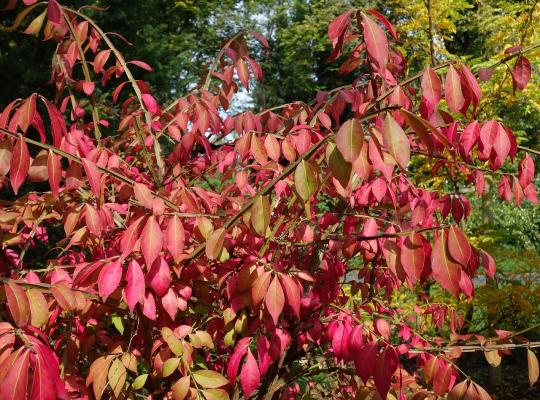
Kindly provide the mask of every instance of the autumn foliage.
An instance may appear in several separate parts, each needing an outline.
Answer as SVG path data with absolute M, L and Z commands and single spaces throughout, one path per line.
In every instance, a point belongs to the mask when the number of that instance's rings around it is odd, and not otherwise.
M 502 330 L 495 339 L 463 334 L 464 318 L 449 305 L 429 302 L 430 287 L 434 282 L 456 298 L 473 298 L 475 275 L 495 275 L 495 263 L 488 253 L 472 246 L 458 224 L 472 212 L 468 198 L 459 191 L 432 191 L 412 164 L 428 165 L 432 175 L 444 176 L 463 187 L 472 186 L 480 197 L 489 185 L 497 185 L 501 201 L 537 203 L 533 161 L 504 122 L 476 120 L 482 93 L 477 79 L 490 80 L 491 70 L 472 71 L 463 63 L 451 61 L 427 68 L 419 75 L 406 78 L 406 60 L 395 44 L 398 34 L 384 16 L 373 10 L 350 10 L 337 17 L 327 29 L 333 45 L 332 59 L 341 62 L 340 74 L 350 74 L 352 84 L 318 95 L 310 104 L 296 102 L 260 112 L 227 113 L 234 94 L 264 77 L 262 69 L 249 52 L 253 46 L 267 46 L 266 39 L 255 32 L 241 32 L 228 40 L 195 89 L 167 106 L 158 103 L 141 76 L 153 69 L 143 61 L 125 60 L 113 43 L 121 38 L 104 32 L 81 11 L 71 10 L 55 1 L 11 0 L 7 7 L 22 9 L 10 28 L 56 42 L 50 77 L 56 93 L 50 100 L 37 93 L 10 103 L 0 113 L 1 257 L 0 398 L 18 400 L 133 398 L 175 399 L 294 398 L 306 392 L 327 398 L 435 399 L 490 399 L 485 390 L 458 371 L 459 344 L 511 343 L 515 336 Z M 516 91 L 524 89 L 532 74 L 526 48 L 510 48 L 506 57 Z M 418 292 L 418 301 L 412 315 L 392 305 L 392 294 L 405 286 Z M 529 351 L 531 384 L 538 378 L 538 361 Z M 329 379 L 313 380 L 321 373 Z

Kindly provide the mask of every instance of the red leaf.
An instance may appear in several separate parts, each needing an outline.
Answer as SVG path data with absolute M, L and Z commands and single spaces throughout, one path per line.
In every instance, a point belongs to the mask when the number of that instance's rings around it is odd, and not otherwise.
M 229 379 L 230 384 L 233 386 L 235 385 L 236 378 L 241 359 L 243 357 L 247 350 L 251 341 L 251 337 L 246 337 L 239 340 L 233 352 L 228 361 L 227 372 Z
M 470 153 L 473 147 L 477 142 L 480 135 L 480 130 L 479 126 L 478 121 L 473 121 L 472 123 L 468 124 L 462 133 L 459 139 L 466 157 L 470 156 Z
M 287 297 L 288 304 L 294 312 L 296 316 L 300 318 L 300 306 L 301 296 L 300 289 L 299 285 L 295 282 L 293 278 L 286 274 L 281 274 L 280 277 L 283 288 Z
M 427 101 L 430 106 L 433 110 L 437 110 L 441 97 L 442 89 L 441 82 L 437 74 L 433 69 L 428 67 L 424 72 L 422 76 L 421 82 L 422 94 Z
M 104 66 L 108 59 L 111 53 L 111 52 L 110 48 L 106 50 L 100 51 L 94 58 L 93 64 L 94 70 L 95 73 L 99 73 L 103 71 L 104 70 Z
M 12 154 L 12 150 L 11 140 L 7 137 L 0 145 L 0 177 L 6 176 L 9 171 L 11 167 Z
M 394 348 L 388 345 L 379 355 L 375 364 L 374 373 L 374 379 L 377 390 L 383 399 L 387 397 L 387 394 L 390 388 L 392 377 L 398 366 L 398 359 L 397 354 Z
M 83 85 L 83 92 L 88 96 L 90 96 L 94 91 L 95 87 L 95 83 L 93 82 L 84 81 L 82 87 Z
M 480 80 L 481 80 L 484 82 L 488 81 L 492 77 L 493 73 L 493 70 L 489 68 L 480 68 L 477 73 Z
M 415 284 L 420 278 L 424 268 L 426 254 L 425 256 L 424 246 L 422 238 L 419 234 L 413 233 L 405 238 L 401 247 L 400 260 L 404 270 L 411 284 Z
M 134 184 L 134 194 L 136 199 L 147 209 L 152 210 L 153 206 L 153 201 L 154 197 L 150 189 L 145 185 L 138 182 Z
M 240 375 L 240 382 L 246 398 L 248 398 L 260 383 L 260 374 L 258 366 L 256 361 L 253 355 L 249 349 L 248 349 L 245 363 L 242 368 Z
M 387 20 L 385 16 L 378 11 L 374 9 L 370 9 L 366 11 L 369 13 L 379 20 L 388 30 L 391 34 L 396 40 L 398 39 L 396 30 L 395 29 L 391 23 Z
M 12 187 L 15 194 L 17 194 L 20 187 L 25 181 L 27 176 L 30 165 L 30 158 L 27 145 L 21 134 L 19 136 L 13 150 L 10 169 L 10 182 Z
M 166 248 L 177 262 L 180 258 L 183 253 L 184 249 L 185 237 L 185 233 L 184 228 L 181 222 L 179 217 L 173 216 L 169 221 L 167 228 L 165 240 L 166 242 Z
M 36 114 L 36 96 L 37 95 L 33 94 L 25 100 L 23 104 L 20 109 L 20 114 L 19 118 L 18 125 L 23 132 L 26 132 L 33 121 Z
M 248 66 L 244 60 L 240 58 L 239 58 L 236 63 L 236 72 L 237 70 L 238 77 L 242 83 L 243 86 L 247 89 L 249 89 L 249 78 L 250 78 Z
M 150 94 L 142 94 L 141 96 L 144 104 L 146 108 L 150 113 L 155 114 L 158 112 L 158 106 L 156 101 L 154 97 Z
M 451 378 L 452 372 L 452 367 L 450 364 L 443 367 L 439 368 L 434 378 L 433 385 L 434 390 L 438 395 L 443 396 L 448 390 Z
M 472 249 L 466 237 L 461 230 L 454 225 L 449 228 L 447 243 L 448 252 L 451 258 L 455 261 L 462 265 L 462 266 L 466 268 L 472 255 Z
M 120 247 L 122 252 L 121 259 L 123 259 L 129 255 L 133 250 L 136 244 L 137 240 L 139 236 L 139 228 L 140 224 L 144 217 L 140 217 L 133 221 L 129 226 L 123 233 L 120 243 Z
M 277 325 L 279 317 L 284 307 L 285 302 L 284 293 L 281 285 L 276 275 L 274 277 L 268 288 L 265 298 L 265 302 L 267 309 L 273 320 L 275 325 Z
M 388 321 L 384 319 L 378 319 L 375 323 L 375 327 L 378 334 L 387 340 L 389 340 L 391 333 L 391 327 Z
M 101 235 L 103 229 L 103 225 L 100 214 L 94 207 L 89 204 L 86 204 L 85 209 L 85 221 L 88 229 L 91 233 L 97 237 Z
M 509 139 L 508 133 L 503 129 L 498 129 L 495 137 L 493 143 L 493 149 L 496 154 L 495 160 L 492 159 L 492 164 L 493 168 L 498 169 L 503 165 L 506 158 L 509 154 L 511 150 L 511 143 Z
M 534 177 L 535 167 L 534 162 L 528 153 L 519 163 L 519 181 L 522 188 L 526 188 L 532 181 Z
M 144 315 L 151 320 L 155 321 L 157 318 L 156 309 L 156 305 L 154 297 L 152 293 L 148 292 L 147 292 L 145 298 L 144 296 L 143 305 L 143 315 Z
M 56 400 L 58 397 L 55 389 L 54 380 L 47 367 L 46 359 L 45 361 L 39 352 L 35 359 L 35 362 L 33 374 L 32 389 L 30 396 L 30 400 Z
M 453 65 L 450 65 L 446 76 L 445 87 L 445 98 L 448 106 L 450 110 L 457 113 L 462 109 L 465 103 L 465 98 L 462 92 L 461 85 L 461 80 L 459 75 Z
M 331 41 L 333 41 L 343 34 L 343 33 L 347 28 L 350 22 L 349 18 L 353 10 L 350 10 L 338 16 L 329 24 L 328 29 L 328 35 Z
M 461 64 L 461 70 L 466 83 L 471 92 L 472 96 L 472 100 L 474 105 L 474 113 L 476 110 L 476 108 L 481 98 L 482 92 L 480 87 L 474 75 L 465 64 Z
M 365 345 L 354 356 L 355 367 L 359 375 L 362 380 L 365 384 L 373 374 L 373 373 L 377 358 L 378 346 L 376 342 L 369 342 Z
M 25 350 L 19 351 L 13 364 L 6 375 L 2 380 L 0 384 L 0 398 L 3 400 L 17 400 L 26 399 L 26 393 L 28 382 L 28 376 L 30 368 L 29 363 L 30 349 L 23 349 Z
M 171 275 L 169 266 L 163 257 L 157 257 L 153 262 L 147 276 L 151 287 L 154 291 L 157 296 L 160 297 L 164 296 L 167 292 L 170 286 L 171 282 Z
M 448 234 L 443 230 L 434 243 L 431 257 L 432 261 L 432 274 L 435 280 L 444 288 L 457 297 L 459 290 L 459 284 L 461 272 L 461 268 L 459 264 L 449 258 L 446 245 Z
M 141 235 L 141 249 L 147 266 L 150 267 L 158 256 L 161 251 L 163 241 L 162 236 L 162 232 L 160 227 L 154 216 L 150 216 L 147 221 Z
M 520 90 L 524 90 L 531 78 L 531 65 L 529 61 L 526 57 L 519 57 L 512 72 L 512 76 L 513 80 L 514 88 L 518 88 Z
M 58 25 L 61 23 L 62 17 L 62 12 L 61 7 L 57 1 L 55 0 L 49 0 L 48 3 L 47 12 L 47 16 L 51 23 Z
M 269 271 L 265 271 L 262 275 L 258 276 L 252 286 L 251 294 L 252 300 L 252 305 L 256 306 L 261 303 L 267 293 L 268 287 L 270 283 L 271 278 L 271 274 Z
M 101 271 L 98 278 L 98 288 L 100 296 L 101 296 L 105 302 L 109 296 L 118 288 L 122 277 L 122 267 L 119 261 L 117 260 L 104 266 Z
M 101 173 L 95 163 L 91 161 L 86 159 L 82 159 L 82 165 L 87 176 L 91 190 L 98 200 L 101 198 Z
M 134 61 L 129 61 L 128 64 L 132 64 L 137 66 L 150 72 L 153 71 L 152 67 L 148 64 L 142 61 L 136 60 L 132 60 Z
M 137 261 L 133 260 L 129 263 L 127 270 L 126 277 L 127 284 L 125 288 L 125 295 L 128 305 L 130 312 L 133 312 L 136 304 L 143 298 L 145 291 L 145 282 L 143 273 L 141 268 Z
M 266 150 L 267 155 L 274 161 L 277 162 L 279 161 L 281 155 L 281 151 L 279 143 L 277 139 L 272 135 L 267 135 L 264 141 L 264 146 Z
M 49 152 L 47 161 L 47 165 L 48 177 L 50 186 L 53 197 L 57 200 L 59 199 L 59 192 L 60 182 L 62 177 L 61 162 L 60 157 L 53 153 L 51 149 Z
M 269 46 L 269 44 L 266 38 L 260 33 L 252 30 L 251 32 L 250 30 L 250 34 L 255 38 L 266 48 L 270 47 Z
M 384 31 L 373 20 L 363 13 L 362 14 L 363 20 L 362 24 L 363 28 L 364 39 L 366 43 L 368 54 L 374 60 L 380 68 L 384 67 L 388 58 L 388 42 Z
M 30 321 L 31 314 L 30 309 L 30 304 L 27 296 L 25 291 L 18 285 L 10 282 L 6 282 L 4 286 L 7 300 L 7 305 L 11 315 L 17 326 L 22 327 L 26 326 Z

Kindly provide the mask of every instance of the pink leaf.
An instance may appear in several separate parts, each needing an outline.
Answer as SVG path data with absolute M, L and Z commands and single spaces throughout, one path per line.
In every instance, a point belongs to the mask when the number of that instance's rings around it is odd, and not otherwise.
M 139 237 L 139 227 L 143 217 L 141 216 L 129 225 L 127 229 L 123 232 L 122 237 L 120 243 L 120 247 L 122 252 L 121 257 L 123 259 L 129 255 L 134 250 L 137 240 Z
M 55 0 L 49 0 L 48 3 L 47 12 L 47 16 L 51 23 L 58 25 L 61 23 L 62 17 L 62 12 L 61 7 L 57 1 Z
M 527 154 L 524 159 L 522 159 L 519 165 L 519 181 L 522 188 L 525 188 L 533 181 L 535 169 L 534 162 L 531 157 Z
M 101 196 L 101 173 L 95 163 L 91 161 L 86 159 L 82 159 L 82 165 L 87 176 L 91 190 L 98 200 Z
M 26 391 L 28 383 L 28 378 L 30 367 L 29 363 L 30 349 L 22 348 L 11 356 L 16 358 L 15 360 L 4 377 L 2 377 L 0 384 L 0 398 L 3 400 L 15 400 L 26 399 Z
M 520 90 L 524 90 L 531 78 L 531 65 L 529 61 L 526 57 L 519 57 L 512 72 L 512 76 L 514 85 L 514 87 Z
M 61 162 L 60 157 L 53 153 L 51 149 L 49 152 L 47 162 L 48 178 L 53 196 L 57 201 L 59 198 L 59 193 L 60 181 L 62 177 Z
M 27 145 L 21 134 L 19 136 L 13 150 L 11 161 L 10 172 L 10 182 L 14 192 L 17 194 L 20 187 L 25 181 L 27 176 L 30 165 L 30 158 Z
M 374 377 L 375 385 L 382 399 L 386 398 L 391 384 L 391 379 L 398 366 L 398 357 L 396 351 L 392 346 L 388 346 L 380 353 L 375 364 L 374 373 Z
M 169 288 L 166 294 L 162 297 L 161 302 L 163 307 L 172 320 L 174 321 L 176 314 L 178 310 L 178 298 L 172 288 Z
M 127 270 L 126 277 L 127 284 L 125 288 L 125 295 L 128 305 L 130 312 L 133 312 L 136 304 L 143 298 L 145 291 L 145 282 L 143 273 L 141 268 L 137 261 L 133 260 L 129 263 Z
M 411 284 L 415 284 L 421 278 L 425 263 L 425 257 L 426 257 L 422 238 L 418 233 L 413 233 L 404 239 L 400 254 L 400 260 L 404 270 Z
M 452 259 L 459 263 L 466 268 L 472 255 L 472 249 L 467 239 L 461 230 L 454 225 L 449 228 L 447 243 L 448 252 Z
M 111 52 L 110 48 L 106 50 L 100 51 L 94 58 L 93 64 L 94 70 L 95 73 L 99 73 L 103 71 L 104 70 L 104 66 L 108 59 L 111 53 Z
M 116 260 L 104 266 L 101 271 L 98 278 L 98 288 L 100 296 L 101 296 L 105 302 L 109 296 L 118 288 L 122 277 L 122 268 L 120 262 Z
M 153 262 L 147 277 L 149 281 L 151 287 L 154 291 L 157 296 L 161 297 L 166 294 L 170 286 L 171 282 L 171 275 L 169 266 L 163 257 L 157 257 Z
M 461 86 L 461 80 L 459 75 L 453 65 L 450 65 L 447 74 L 445 84 L 445 98 L 448 106 L 451 111 L 455 112 L 459 112 L 463 107 L 465 103 L 465 98 L 462 91 Z
M 333 41 L 343 34 L 343 33 L 347 28 L 350 22 L 349 18 L 352 12 L 351 10 L 350 10 L 338 16 L 329 24 L 328 29 L 328 35 L 331 41 Z
M 496 266 L 495 261 L 488 253 L 482 250 L 480 250 L 481 258 L 481 262 L 484 269 L 486 273 L 489 277 L 494 278 L 496 270 Z
M 281 274 L 280 277 L 283 288 L 287 297 L 288 304 L 294 312 L 296 316 L 300 318 L 300 306 L 301 296 L 300 289 L 299 285 L 295 282 L 293 278 L 286 274 Z
M 451 259 L 448 253 L 446 244 L 448 235 L 445 231 L 441 231 L 433 246 L 431 258 L 432 260 L 432 274 L 435 280 L 444 288 L 457 297 L 459 290 L 459 282 L 461 273 L 461 269 L 460 265 Z
M 242 358 L 246 352 L 248 348 L 252 338 L 250 337 L 246 337 L 239 340 L 233 352 L 228 361 L 227 372 L 230 384 L 233 386 L 235 385 L 238 369 Z
M 148 94 L 142 94 L 141 96 L 144 104 L 146 108 L 150 113 L 155 114 L 158 112 L 158 107 L 157 103 L 155 99 L 152 95 Z
M 86 81 L 82 83 L 83 87 L 83 90 L 86 95 L 89 96 L 94 92 L 95 84 L 94 82 L 90 82 Z
M 366 15 L 362 13 L 363 20 L 362 24 L 363 28 L 364 40 L 365 40 L 369 56 L 375 61 L 380 68 L 384 67 L 388 58 L 388 43 L 385 32 L 370 18 Z
M 147 221 L 141 235 L 141 249 L 147 266 L 150 267 L 158 256 L 161 251 L 163 241 L 162 236 L 162 232 L 160 227 L 154 216 L 150 216 Z
M 165 245 L 166 248 L 170 253 L 177 262 L 183 253 L 184 249 L 185 237 L 185 233 L 184 228 L 181 222 L 179 217 L 173 216 L 169 221 L 165 237 L 166 244 Z
M 486 82 L 491 79 L 491 78 L 493 74 L 493 70 L 489 68 L 480 68 L 477 73 L 480 80 L 481 80 L 484 82 Z
M 284 307 L 285 301 L 283 290 L 277 276 L 275 276 L 269 286 L 265 296 L 265 302 L 267 309 L 273 320 L 275 325 L 277 325 L 279 317 Z
M 249 349 L 248 349 L 245 363 L 242 368 L 240 375 L 240 381 L 242 388 L 244 392 L 245 398 L 248 398 L 260 383 L 260 374 L 258 366 L 256 361 L 253 355 Z
M 153 206 L 153 201 L 154 197 L 150 189 L 144 184 L 138 182 L 134 184 L 134 194 L 136 199 L 147 209 L 152 210 Z
M 428 67 L 424 72 L 422 76 L 421 82 L 422 94 L 432 109 L 435 110 L 437 109 L 441 98 L 442 90 L 441 82 L 437 74 L 433 69 Z
M 142 61 L 136 60 L 132 60 L 134 61 L 129 61 L 128 64 L 132 64 L 137 66 L 150 72 L 153 70 L 151 66 L 148 64 Z
M 375 9 L 370 9 L 366 11 L 372 15 L 380 21 L 388 30 L 391 34 L 396 40 L 398 39 L 396 30 L 395 29 L 391 23 L 389 22 L 385 16 Z

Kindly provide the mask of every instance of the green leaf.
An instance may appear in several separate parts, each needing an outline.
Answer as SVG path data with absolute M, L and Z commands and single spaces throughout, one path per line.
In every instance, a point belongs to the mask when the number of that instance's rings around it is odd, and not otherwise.
M 304 201 L 308 201 L 311 196 L 316 193 L 318 188 L 317 173 L 317 168 L 312 161 L 308 161 L 302 160 L 298 165 L 296 169 L 294 178 L 295 184 L 296 189 L 299 195 Z
M 219 373 L 215 371 L 209 370 L 199 370 L 192 373 L 192 376 L 195 381 L 204 388 L 209 389 L 218 388 L 227 384 L 228 380 L 224 376 Z
M 163 338 L 169 347 L 172 352 L 177 356 L 181 356 L 183 353 L 184 349 L 181 341 L 176 337 L 174 333 L 170 328 L 164 327 L 161 332 Z
M 120 334 L 124 335 L 124 328 L 122 318 L 121 316 L 114 314 L 116 315 L 112 315 L 111 318 L 113 324 Z
M 124 388 L 127 373 L 125 368 L 119 358 L 116 358 L 112 363 L 109 369 L 108 374 L 108 381 L 115 395 L 115 397 L 119 397 L 120 393 Z
M 204 390 L 203 393 L 206 399 L 209 400 L 229 400 L 229 396 L 227 391 L 223 389 L 207 389 L 209 390 Z
M 164 378 L 170 376 L 177 369 L 180 362 L 180 358 L 170 358 L 164 362 L 162 371 L 162 375 Z
M 345 188 L 347 187 L 351 176 L 352 164 L 347 162 L 343 157 L 341 152 L 339 150 L 334 144 L 330 143 L 327 148 L 327 156 L 328 164 L 333 176 L 338 180 L 341 185 Z
M 336 141 L 337 147 L 341 153 L 345 161 L 352 163 L 358 158 L 361 152 L 364 140 L 364 133 L 359 121 L 353 118 L 345 122 L 340 128 L 336 136 Z
M 148 374 L 142 374 L 135 379 L 132 384 L 132 388 L 135 390 L 141 389 L 145 384 L 148 377 Z
M 250 220 L 252 226 L 256 233 L 261 236 L 265 236 L 267 229 L 269 225 L 271 212 L 270 208 L 270 204 L 268 196 L 259 196 L 256 200 L 251 209 L 251 213 Z
M 206 255 L 210 260 L 214 260 L 218 258 L 221 252 L 225 238 L 226 231 L 224 228 L 220 228 L 211 233 L 206 243 Z
M 410 145 L 407 136 L 399 124 L 395 120 L 389 112 L 382 124 L 382 131 L 383 143 L 387 150 L 397 163 L 402 170 L 406 169 L 410 159 Z

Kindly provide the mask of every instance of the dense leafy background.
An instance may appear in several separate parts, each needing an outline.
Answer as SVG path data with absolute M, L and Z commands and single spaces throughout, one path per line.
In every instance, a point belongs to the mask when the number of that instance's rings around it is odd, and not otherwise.
M 348 76 L 335 77 L 339 63 L 327 62 L 331 47 L 326 35 L 327 23 L 349 6 L 378 7 L 404 32 L 400 46 L 409 61 L 408 74 L 416 73 L 428 63 L 436 63 L 459 57 L 473 66 L 480 67 L 498 58 L 488 58 L 495 54 L 500 58 L 508 45 L 527 45 L 540 40 L 540 6 L 537 1 L 473 0 L 450 0 L 444 1 L 408 0 L 371 1 L 289 0 L 236 1 L 232 0 L 184 1 L 142 0 L 105 0 L 94 2 L 96 6 L 109 8 L 108 12 L 89 10 L 89 14 L 107 31 L 118 31 L 118 26 L 130 45 L 118 39 L 119 46 L 129 59 L 136 58 L 150 62 L 155 72 L 147 77 L 154 91 L 163 100 L 168 100 L 196 85 L 201 73 L 201 65 L 207 65 L 219 49 L 221 41 L 242 29 L 257 29 L 269 39 L 270 50 L 258 49 L 265 76 L 237 107 L 260 109 L 295 100 L 310 101 L 317 91 L 336 87 L 350 81 Z M 492 334 L 494 328 L 513 330 L 524 329 L 540 322 L 540 292 L 538 288 L 540 269 L 540 209 L 527 205 L 518 211 L 514 206 L 493 202 L 497 189 L 492 187 L 489 194 L 477 201 L 480 211 L 467 222 L 466 230 L 476 243 L 492 252 L 500 264 L 499 280 L 480 287 L 478 295 L 467 311 L 472 332 Z M 0 68 L 3 72 L 1 77 L 0 108 L 16 97 L 25 97 L 36 90 L 46 95 L 52 93 L 47 85 L 50 61 L 41 56 L 52 52 L 53 44 L 28 35 L 0 32 Z M 480 108 L 480 116 L 485 119 L 502 119 L 514 130 L 523 144 L 533 148 L 540 148 L 540 90 L 538 73 L 534 73 L 527 90 L 514 93 L 507 69 L 499 68 L 493 81 L 501 83 L 484 85 L 485 99 Z M 64 1 L 75 9 L 89 1 Z M 406 305 L 415 300 L 404 296 L 395 300 Z M 444 186 L 445 182 L 432 181 L 433 187 Z M 538 51 L 532 65 L 538 70 Z M 3 25 L 13 18 L 7 14 Z M 430 8 L 432 27 L 426 31 L 430 19 Z

